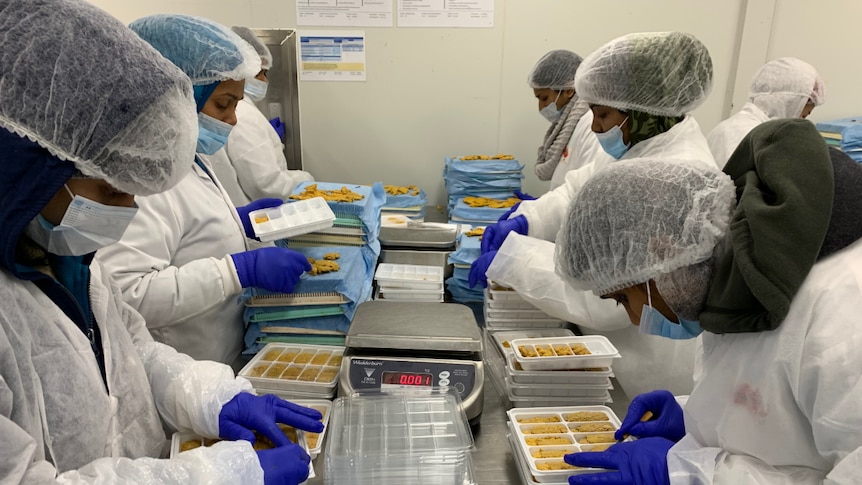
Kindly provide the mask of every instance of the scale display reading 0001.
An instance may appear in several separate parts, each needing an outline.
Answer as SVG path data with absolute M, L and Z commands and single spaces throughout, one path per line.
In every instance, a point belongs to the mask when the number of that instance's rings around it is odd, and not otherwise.
M 421 373 L 410 373 L 402 372 L 384 371 L 382 374 L 382 384 L 412 386 L 432 386 L 433 382 L 433 377 L 431 374 Z

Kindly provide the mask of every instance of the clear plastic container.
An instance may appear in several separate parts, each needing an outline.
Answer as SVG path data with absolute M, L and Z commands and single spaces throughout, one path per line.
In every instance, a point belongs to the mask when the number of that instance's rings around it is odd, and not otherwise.
M 523 370 L 515 359 L 514 353 L 510 352 L 506 354 L 506 375 L 513 384 L 548 384 L 557 386 L 562 385 L 600 385 L 611 386 L 610 378 L 613 374 L 612 368 L 606 367 L 565 370 L 539 371 L 531 371 Z
M 526 467 L 526 471 L 539 483 L 566 483 L 569 476 L 576 474 L 601 472 L 602 470 L 587 468 L 579 468 L 555 470 L 543 469 L 548 466 L 563 466 L 558 462 L 564 462 L 561 453 L 569 452 L 599 451 L 602 447 L 614 444 L 613 434 L 622 423 L 611 409 L 605 406 L 569 406 L 557 407 L 510 409 L 507 413 L 509 418 L 510 439 L 515 449 L 515 454 L 520 457 L 520 465 Z M 581 432 L 580 428 L 591 430 Z
M 345 347 L 333 346 L 277 343 L 269 343 L 237 374 L 249 380 L 255 389 L 279 391 L 295 391 L 307 393 L 320 397 L 332 395 L 337 382 Z
M 384 287 L 390 289 L 418 289 L 442 291 L 443 287 L 443 268 L 438 266 L 397 264 L 387 263 L 379 264 L 375 273 L 375 277 L 380 287 Z
M 255 234 L 261 241 L 267 242 L 309 233 L 332 227 L 335 220 L 335 215 L 322 196 L 283 204 L 277 207 L 255 210 L 248 214 L 251 223 Z
M 370 392 L 356 393 L 334 400 L 330 420 L 330 433 L 326 445 L 324 477 L 327 484 L 385 484 L 394 483 L 453 484 L 473 483 L 471 452 L 474 442 L 456 391 L 447 389 L 433 389 L 422 392 L 411 391 L 395 392 Z
M 515 358 L 524 370 L 532 371 L 537 370 L 554 370 L 588 368 L 609 367 L 620 355 L 617 350 L 605 336 L 591 336 L 557 337 L 516 339 L 510 342 L 513 349 Z
M 571 330 L 563 328 L 550 328 L 548 329 L 524 330 L 498 331 L 493 333 L 492 337 L 500 351 L 501 355 L 512 354 L 511 341 L 516 339 L 548 337 L 566 337 L 575 336 Z

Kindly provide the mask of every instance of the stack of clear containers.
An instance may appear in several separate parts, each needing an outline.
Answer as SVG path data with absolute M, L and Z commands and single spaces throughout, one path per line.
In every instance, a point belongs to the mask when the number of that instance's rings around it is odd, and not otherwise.
M 375 392 L 357 393 L 335 400 L 331 411 L 329 436 L 324 457 L 324 479 L 326 484 L 377 485 L 417 483 L 428 485 L 471 485 L 476 483 L 472 461 L 473 439 L 466 417 L 460 406 L 460 399 L 453 389 L 433 389 L 422 392 Z
M 444 297 L 443 268 L 440 266 L 380 263 L 374 276 L 378 286 L 375 300 L 411 302 L 442 302 Z

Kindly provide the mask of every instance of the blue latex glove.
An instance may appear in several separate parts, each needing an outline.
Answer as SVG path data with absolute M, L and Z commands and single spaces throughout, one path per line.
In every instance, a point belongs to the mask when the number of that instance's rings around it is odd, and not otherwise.
M 248 214 L 253 211 L 265 208 L 278 207 L 284 203 L 281 199 L 275 198 L 264 198 L 253 201 L 246 205 L 242 206 L 236 208 L 243 226 L 245 233 L 248 238 L 258 239 L 255 234 L 251 221 Z
M 269 120 L 269 122 L 278 135 L 279 139 L 283 140 L 285 133 L 285 128 L 283 123 L 280 118 L 281 117 L 277 117 Z
M 306 256 L 298 252 L 289 249 L 278 247 L 265 247 L 231 255 L 235 266 L 240 283 L 243 288 L 258 287 L 274 292 L 291 293 L 303 273 L 310 270 L 311 266 Z
M 513 231 L 523 235 L 528 235 L 528 222 L 525 216 L 520 215 L 514 218 L 498 222 L 489 226 L 487 226 L 482 237 L 481 246 L 481 252 L 484 254 L 490 251 L 499 249 L 505 240 L 508 234 Z
M 264 485 L 297 485 L 303 482 L 308 478 L 310 457 L 302 448 L 295 444 L 291 444 L 271 449 L 257 451 L 260 465 L 264 472 Z
M 520 205 L 520 201 L 514 205 L 505 213 L 499 218 L 498 217 L 498 222 L 500 222 L 508 219 L 510 215 L 514 213 Z M 537 198 L 525 193 L 515 190 L 514 193 L 515 197 L 523 201 L 526 200 L 536 200 Z
M 536 200 L 537 198 L 530 195 L 530 194 L 515 190 L 514 193 L 515 196 L 523 201 L 524 200 Z
M 282 432 L 277 423 L 287 424 L 295 428 L 318 433 L 323 430 L 323 425 L 320 421 L 322 415 L 318 411 L 291 403 L 271 394 L 260 396 L 245 392 L 241 392 L 223 406 L 219 416 L 219 434 L 221 438 L 229 440 L 246 440 L 254 444 L 255 440 L 254 430 L 269 438 L 278 448 L 291 444 L 290 440 Z
M 679 441 L 685 434 L 683 411 L 671 392 L 664 390 L 657 390 L 635 396 L 628 409 L 627 414 L 620 427 L 615 433 L 615 437 L 618 441 L 622 439 L 623 435 L 628 434 L 639 438 L 654 437 L 662 437 L 675 442 Z M 650 420 L 643 422 L 639 421 L 648 410 L 654 415 Z
M 472 263 L 469 274 L 468 281 L 469 287 L 472 288 L 479 284 L 485 289 L 487 286 L 487 278 L 486 273 L 489 267 L 497 253 L 497 251 L 495 250 L 484 254 L 478 258 Z
M 565 462 L 575 466 L 602 468 L 617 471 L 576 475 L 569 477 L 569 485 L 664 485 L 669 484 L 669 474 L 667 466 L 667 453 L 675 443 L 664 438 L 654 437 L 615 444 L 603 452 L 583 452 L 564 455 Z

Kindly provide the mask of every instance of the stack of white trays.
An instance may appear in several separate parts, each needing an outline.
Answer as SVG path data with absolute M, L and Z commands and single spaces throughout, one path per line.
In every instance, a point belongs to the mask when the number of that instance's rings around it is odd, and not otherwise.
M 259 394 L 275 393 L 291 399 L 331 399 L 335 396 L 344 348 L 339 346 L 277 343 L 269 343 L 237 374 L 249 380 Z
M 375 273 L 375 278 L 378 287 L 375 300 L 410 302 L 444 302 L 444 287 L 443 266 L 380 263 Z
M 485 291 L 484 318 L 486 328 L 505 329 L 550 328 L 562 328 L 566 323 L 550 316 L 526 301 L 513 290 L 489 282 L 489 286 Z
M 599 452 L 615 443 L 614 434 L 621 424 L 620 420 L 610 408 L 603 406 L 561 406 L 514 409 L 508 410 L 509 441 L 524 484 L 567 484 L 569 476 L 587 473 L 598 473 L 606 471 L 601 469 L 573 467 L 565 463 L 563 456 L 574 452 Z
M 609 363 L 620 356 L 606 338 L 601 336 L 576 337 L 569 329 L 500 330 L 486 329 L 486 363 L 492 382 L 500 395 L 505 397 L 504 401 L 514 407 L 604 404 L 613 402 L 609 392 L 614 388 L 610 380 L 614 373 Z M 534 344 L 522 342 L 540 342 L 544 341 L 555 342 L 556 346 L 577 342 L 594 350 L 595 355 L 577 356 L 579 368 L 563 369 L 552 369 L 552 367 L 565 367 L 572 364 L 560 365 L 558 356 L 530 357 L 519 356 L 518 345 L 535 351 L 536 345 L 544 349 L 546 344 L 540 343 Z M 518 357 L 529 361 L 525 369 Z M 544 361 L 535 359 L 549 359 Z

